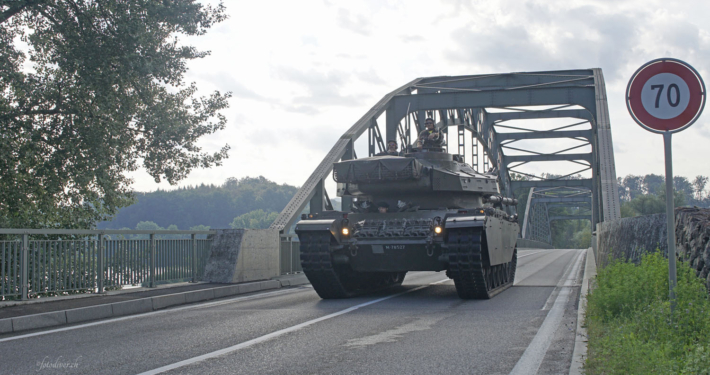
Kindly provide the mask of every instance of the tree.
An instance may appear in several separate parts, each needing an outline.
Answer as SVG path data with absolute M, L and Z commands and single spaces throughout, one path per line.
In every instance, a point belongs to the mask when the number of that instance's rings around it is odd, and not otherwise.
M 626 196 L 626 200 L 629 201 L 639 195 L 643 194 L 644 186 L 643 179 L 645 179 L 641 176 L 627 175 L 623 180 L 623 184 L 625 188 L 628 192 Z
M 221 185 L 203 185 L 191 187 L 182 187 L 171 191 L 160 190 L 153 192 L 136 194 L 137 202 L 130 206 L 122 208 L 111 221 L 101 222 L 96 226 L 100 229 L 111 229 L 125 227 L 133 228 L 139 221 L 150 220 L 161 226 L 176 225 L 181 229 L 191 228 L 197 225 L 204 225 L 213 228 L 228 228 L 234 217 L 259 209 L 269 212 L 281 212 L 297 191 L 296 187 L 285 184 L 278 184 L 263 177 L 230 178 Z
M 643 177 L 643 183 L 645 190 L 644 194 L 658 194 L 659 189 L 665 184 L 665 177 L 660 175 L 650 174 Z
M 647 215 L 661 213 L 665 212 L 665 199 L 656 195 L 649 194 L 647 195 L 642 195 L 638 196 L 628 203 L 634 211 L 639 215 Z
M 630 203 L 631 202 L 622 202 L 621 204 L 620 211 L 621 217 L 624 218 L 637 216 L 638 214 L 632 207 Z
M 0 2 L 0 202 L 0 227 L 45 227 L 86 228 L 111 215 L 131 202 L 130 181 L 124 173 L 138 169 L 139 160 L 156 182 L 164 179 L 173 184 L 185 177 L 193 168 L 217 166 L 227 157 L 228 145 L 213 153 L 205 153 L 195 144 L 200 138 L 224 128 L 227 120 L 219 111 L 227 107 L 230 94 L 213 93 L 206 97 L 196 97 L 196 85 L 184 85 L 183 80 L 187 61 L 204 57 L 209 53 L 179 43 L 177 35 L 203 35 L 212 25 L 226 19 L 223 3 L 214 7 L 201 5 L 193 0 L 135 1 L 111 0 L 16 0 Z
M 591 246 L 591 228 L 592 227 L 588 226 L 580 231 L 574 233 L 572 241 L 574 245 L 574 248 L 587 248 Z
M 673 194 L 674 202 L 674 207 L 681 207 L 686 205 L 687 190 L 679 190 L 674 188 Z M 657 195 L 658 198 L 663 204 L 664 209 L 661 211 L 665 213 L 666 191 L 665 184 L 659 188 Z M 687 183 L 687 178 L 686 181 Z
M 693 185 L 691 183 L 686 177 L 680 176 L 674 176 L 673 180 L 673 184 L 676 195 L 680 192 L 684 198 L 684 204 L 686 203 L 685 201 L 689 199 L 693 199 L 694 191 Z
M 154 222 L 150 221 L 140 221 L 136 226 L 136 230 L 163 230 L 165 229 L 161 227 Z
M 252 211 L 234 218 L 234 219 L 230 225 L 233 228 L 240 228 L 263 229 L 268 228 L 278 216 L 278 212 L 266 212 L 260 209 Z
M 707 184 L 708 180 L 708 177 L 700 175 L 699 175 L 693 180 L 692 184 L 694 191 L 696 200 L 701 201 L 703 198 L 703 193 Z

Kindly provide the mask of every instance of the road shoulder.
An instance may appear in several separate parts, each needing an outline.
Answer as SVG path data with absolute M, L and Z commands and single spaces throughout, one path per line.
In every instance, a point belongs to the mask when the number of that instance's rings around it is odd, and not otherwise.
M 587 296 L 589 292 L 589 288 L 590 280 L 596 277 L 597 269 L 594 254 L 592 248 L 587 248 L 585 269 L 581 289 L 578 308 L 577 326 L 576 330 L 575 343 L 573 354 L 572 363 L 570 368 L 569 375 L 583 375 L 583 367 L 587 352 L 587 344 L 588 338 L 586 328 L 583 326 L 586 309 Z

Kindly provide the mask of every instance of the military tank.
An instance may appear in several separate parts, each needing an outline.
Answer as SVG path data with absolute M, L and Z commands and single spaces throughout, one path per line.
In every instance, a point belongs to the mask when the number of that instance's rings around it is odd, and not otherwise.
M 515 276 L 517 261 L 516 241 L 519 233 L 518 216 L 505 213 L 503 205 L 517 205 L 517 200 L 501 196 L 496 173 L 478 173 L 458 155 L 452 155 L 440 149 L 418 149 L 401 156 L 378 156 L 334 163 L 333 177 L 337 183 L 337 196 L 354 198 L 351 212 L 327 211 L 303 216 L 294 228 L 300 239 L 300 259 L 305 274 L 320 297 L 326 299 L 345 298 L 402 283 L 407 271 L 446 271 L 446 275 L 454 281 L 458 296 L 463 299 L 488 299 L 511 286 Z

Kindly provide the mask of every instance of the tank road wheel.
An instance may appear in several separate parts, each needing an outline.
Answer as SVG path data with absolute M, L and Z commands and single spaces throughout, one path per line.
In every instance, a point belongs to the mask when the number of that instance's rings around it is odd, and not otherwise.
M 515 251 L 511 262 L 494 266 L 485 265 L 483 258 L 483 244 L 482 237 L 483 233 L 481 228 L 462 228 L 449 230 L 447 242 L 449 250 L 449 267 L 446 275 L 454 280 L 457 292 L 461 299 L 488 299 L 501 292 L 511 286 L 513 282 L 517 263 L 517 255 Z
M 346 298 L 402 283 L 406 272 L 368 273 L 356 272 L 346 265 L 335 266 L 332 261 L 330 246 L 331 236 L 330 232 L 305 232 L 299 234 L 300 244 L 300 258 L 303 271 L 320 297 L 324 299 L 331 299 Z

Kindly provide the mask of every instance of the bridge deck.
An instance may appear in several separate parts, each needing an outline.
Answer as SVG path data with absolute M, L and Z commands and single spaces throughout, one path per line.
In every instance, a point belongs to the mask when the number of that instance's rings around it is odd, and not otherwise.
M 488 301 L 461 301 L 456 295 L 454 285 L 441 273 L 413 272 L 408 275 L 403 286 L 374 295 L 344 300 L 321 300 L 310 287 L 303 286 L 193 305 L 125 318 L 99 321 L 95 324 L 65 327 L 61 330 L 46 329 L 29 335 L 0 335 L 0 351 L 13 360 L 4 364 L 3 370 L 13 374 L 34 372 L 44 363 L 64 362 L 76 365 L 79 373 L 140 373 L 157 369 L 178 373 L 405 373 L 518 373 L 534 373 L 539 368 L 542 373 L 567 373 L 571 363 L 575 334 L 576 311 L 584 252 L 579 250 L 536 250 L 520 250 L 515 286 Z

